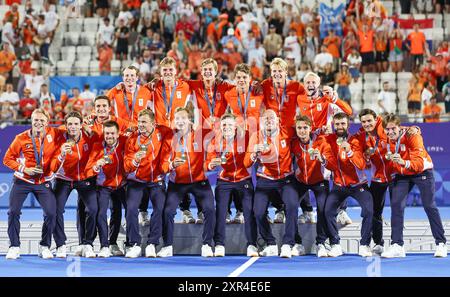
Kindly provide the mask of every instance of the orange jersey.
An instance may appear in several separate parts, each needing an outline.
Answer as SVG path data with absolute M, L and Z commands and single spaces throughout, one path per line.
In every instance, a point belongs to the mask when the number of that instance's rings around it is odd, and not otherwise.
M 264 95 L 262 94 L 255 94 L 254 90 L 250 89 L 250 93 L 242 94 L 237 92 L 237 88 L 235 87 L 225 93 L 225 98 L 233 113 L 238 119 L 238 123 L 240 122 L 245 123 L 245 128 L 251 131 L 256 131 L 259 126 L 261 112 L 263 107 Z
M 139 182 L 157 182 L 165 179 L 162 171 L 161 160 L 161 156 L 166 155 L 168 151 L 170 151 L 170 141 L 171 135 L 167 135 L 169 130 L 163 130 L 160 128 L 156 127 L 151 136 L 147 137 L 141 135 L 137 132 L 133 133 L 127 140 L 125 148 L 125 153 L 124 162 L 125 172 L 128 174 L 127 179 Z M 142 145 L 146 147 L 147 153 L 145 157 L 138 163 L 135 160 L 135 154 L 140 150 Z
M 84 132 L 82 132 L 80 140 L 72 145 L 72 154 L 66 154 L 63 158 L 61 155 L 61 146 L 55 151 L 54 156 L 51 162 L 51 170 L 56 173 L 56 178 L 62 179 L 68 181 L 79 181 L 87 179 L 86 170 L 86 166 L 89 159 L 90 153 L 93 147 L 95 140 L 95 136 L 91 137 L 87 136 Z M 64 133 L 64 139 L 66 143 L 68 138 L 66 133 Z
M 147 87 L 137 86 L 134 95 L 130 92 L 123 90 L 117 90 L 115 87 L 110 90 L 107 95 L 110 98 L 112 111 L 115 116 L 124 120 L 130 123 L 137 124 L 138 115 L 141 110 L 151 107 L 151 103 L 152 95 L 150 91 Z
M 366 162 L 363 156 L 363 152 L 360 147 L 358 139 L 354 136 L 349 137 L 348 141 L 351 145 L 351 149 L 347 154 L 336 142 L 337 138 L 336 134 L 332 134 L 325 136 L 325 140 L 330 146 L 337 163 L 337 169 L 332 172 L 333 179 L 334 183 L 340 186 L 351 187 L 362 184 L 367 182 L 367 178 L 364 172 L 366 166 Z
M 422 136 L 418 134 L 410 136 L 407 136 L 405 130 L 403 130 L 398 140 L 396 141 L 388 140 L 386 144 L 387 146 L 387 150 L 393 153 L 400 153 L 401 158 L 405 160 L 406 164 L 402 166 L 396 163 L 389 161 L 392 165 L 394 174 L 407 175 L 414 175 L 419 174 L 426 170 L 433 168 L 432 160 L 425 148 L 424 145 Z
M 440 122 L 440 114 L 442 111 L 442 109 L 439 105 L 435 105 L 429 104 L 423 107 L 423 115 L 426 116 L 430 116 L 432 117 L 425 118 L 425 122 L 429 123 L 436 122 Z
M 268 151 L 261 154 L 257 168 L 257 176 L 267 178 L 272 180 L 276 180 L 284 178 L 294 173 L 292 163 L 290 144 L 291 138 L 288 132 L 281 130 L 274 136 L 270 137 L 266 137 L 262 130 L 257 133 L 253 134 L 250 139 L 246 155 L 244 161 L 244 166 L 248 168 L 252 166 L 252 164 L 256 162 L 256 160 L 252 160 L 251 156 L 254 151 L 255 144 L 267 144 Z
M 229 144 L 219 135 L 211 141 L 208 146 L 206 165 L 208 167 L 212 159 L 217 158 L 222 158 L 226 159 L 226 163 L 224 163 L 220 166 L 220 170 L 218 176 L 219 179 L 229 182 L 238 182 L 247 179 L 251 177 L 251 169 L 244 166 L 244 162 L 246 147 L 247 142 L 248 144 L 248 135 L 240 138 L 235 137 L 232 144 Z
M 205 172 L 205 163 L 206 159 L 203 147 L 203 130 L 199 129 L 196 131 L 192 131 L 185 137 L 179 137 L 179 135 L 175 134 L 170 138 L 171 149 L 162 159 L 163 172 L 169 172 L 169 180 L 174 183 L 178 183 L 187 184 L 206 180 Z M 173 160 L 177 157 L 181 159 L 184 155 L 185 161 L 183 165 L 173 168 L 172 165 Z
M 336 160 L 332 153 L 330 145 L 320 137 L 307 144 L 303 144 L 297 136 L 291 143 L 291 149 L 298 167 L 295 172 L 297 180 L 306 185 L 312 185 L 325 180 L 324 175 L 324 170 L 325 168 L 331 171 L 337 170 L 337 165 Z M 308 151 L 310 148 L 314 149 L 318 149 L 325 160 L 324 164 L 322 164 L 316 159 L 312 160 Z
M 14 176 L 26 182 L 33 184 L 41 184 L 53 179 L 54 173 L 51 169 L 51 161 L 54 151 L 60 147 L 65 142 L 63 134 L 64 132 L 55 128 L 47 127 L 44 135 L 40 139 L 35 138 L 36 149 L 34 147 L 31 134 L 31 129 L 25 131 L 17 135 L 6 152 L 3 161 L 5 166 L 15 171 Z M 40 165 L 42 166 L 43 174 L 32 176 L 27 175 L 24 171 L 25 168 L 34 167 L 38 166 L 37 159 L 41 159 Z
M 213 88 L 206 90 L 204 84 L 201 80 L 191 80 L 187 81 L 192 91 L 194 104 L 199 110 L 201 114 L 203 123 L 205 123 L 205 120 L 211 117 L 211 109 L 213 112 L 213 116 L 218 119 L 225 113 L 227 107 L 227 103 L 225 100 L 225 93 L 229 90 L 235 86 L 225 82 L 219 83 L 215 83 Z M 210 129 L 210 126 L 204 126 L 202 127 Z
M 317 99 L 313 100 L 308 99 L 306 96 L 297 96 L 297 103 L 299 107 L 299 113 L 310 118 L 312 122 L 312 129 L 313 133 L 320 134 L 322 127 L 326 125 L 330 125 L 333 117 L 335 113 L 342 111 L 348 115 L 352 115 L 352 108 L 344 101 L 339 99 L 333 100 L 327 96 L 322 96 Z
M 104 142 L 96 142 L 93 147 L 90 156 L 86 169 L 88 178 L 93 176 L 97 176 L 97 185 L 114 189 L 118 188 L 123 185 L 125 181 L 124 158 L 124 151 L 126 138 L 122 135 L 113 149 L 109 149 Z M 112 162 L 111 164 L 105 164 L 102 168 L 97 168 L 96 163 L 97 161 L 105 156 L 105 151 L 106 154 Z
M 174 113 L 177 107 L 185 107 L 188 101 L 191 100 L 191 93 L 189 85 L 182 80 L 178 79 L 176 81 L 176 87 L 175 89 L 168 86 L 163 87 L 163 82 L 161 81 L 157 84 L 153 93 L 153 109 L 155 113 L 155 119 L 157 124 L 171 128 L 170 122 L 174 117 Z
M 281 127 L 289 129 L 293 127 L 295 123 L 295 119 L 297 103 L 297 97 L 300 95 L 305 95 L 306 92 L 302 84 L 296 81 L 288 81 L 286 88 L 279 88 L 275 89 L 271 78 L 264 80 L 261 84 L 263 89 L 264 97 L 264 104 L 267 109 L 271 109 L 277 112 L 280 119 L 280 123 Z

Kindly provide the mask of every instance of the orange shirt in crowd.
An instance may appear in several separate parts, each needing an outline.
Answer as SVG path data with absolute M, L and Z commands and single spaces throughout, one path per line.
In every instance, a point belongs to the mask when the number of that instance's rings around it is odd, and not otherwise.
M 292 22 L 290 26 L 290 29 L 294 29 L 296 32 L 297 37 L 301 38 L 302 37 L 304 36 L 305 27 L 303 23 L 299 22 Z
M 1 51 L 0 52 L 0 73 L 4 73 L 9 72 L 13 69 L 13 63 L 16 59 L 16 58 L 15 54 L 11 52 Z
M 113 52 L 112 48 L 108 46 L 105 50 L 105 48 L 100 48 L 99 51 L 99 71 L 102 72 L 111 72 L 111 62 L 113 58 Z
M 365 32 L 364 33 L 361 29 L 359 32 L 358 30 L 358 34 L 360 45 L 360 53 L 365 53 L 372 52 L 374 49 L 374 32 L 373 30 L 369 30 Z
M 416 32 L 414 31 L 409 34 L 407 38 L 411 43 L 410 47 L 411 49 L 410 53 L 414 55 L 423 55 L 425 52 L 425 46 L 426 40 L 425 36 L 423 32 Z
M 440 122 L 440 114 L 442 113 L 442 109 L 439 105 L 435 104 L 426 104 L 423 109 L 424 121 L 428 123 L 436 122 Z M 432 116 L 430 117 L 425 117 L 427 116 Z
M 324 39 L 323 43 L 327 46 L 327 48 L 329 53 L 335 58 L 339 58 L 340 56 L 340 51 L 341 39 L 337 36 L 332 37 L 328 36 Z

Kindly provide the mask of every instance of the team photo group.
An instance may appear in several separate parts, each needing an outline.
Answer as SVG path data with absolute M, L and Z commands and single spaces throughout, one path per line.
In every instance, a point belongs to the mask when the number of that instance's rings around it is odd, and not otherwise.
M 406 257 L 403 236 L 406 199 L 413 186 L 417 185 L 436 245 L 434 257 L 447 257 L 447 249 L 443 225 L 435 200 L 435 184 L 432 161 L 425 148 L 420 127 L 404 127 L 396 114 L 378 114 L 370 109 L 363 109 L 358 116 L 361 128 L 355 133 L 348 132 L 353 109 L 330 87 L 321 85 L 320 77 L 314 72 L 307 73 L 302 82 L 288 79 L 288 63 L 280 58 L 274 58 L 270 65 L 270 78 L 259 82 L 253 81 L 249 64 L 237 64 L 234 70 L 234 85 L 217 78 L 218 66 L 215 60 L 208 58 L 201 62 L 201 80 L 178 80 L 176 62 L 168 56 L 160 61 L 158 78 L 144 85 L 139 84 L 137 67 L 129 66 L 122 70 L 122 82 L 112 87 L 106 94 L 95 97 L 93 114 L 83 117 L 77 110 L 66 114 L 63 125 L 54 127 L 45 109 L 34 109 L 31 118 L 31 128 L 17 135 L 5 155 L 3 163 L 14 172 L 8 212 L 8 234 L 10 243 L 6 259 L 20 258 L 20 212 L 29 193 L 33 193 L 42 208 L 44 216 L 38 256 L 47 259 L 67 256 L 64 216 L 65 205 L 73 189 L 78 192 L 77 226 L 79 244 L 74 255 L 86 257 L 169 257 L 174 255 L 174 224 L 178 209 L 189 209 L 190 197 L 194 197 L 203 225 L 201 257 L 225 257 L 226 227 L 232 200 L 241 215 L 246 241 L 241 243 L 248 257 L 273 256 L 288 258 L 307 254 L 298 229 L 299 208 L 312 210 L 308 192 L 313 192 L 317 210 L 315 251 L 318 257 L 337 257 L 343 255 L 336 216 L 345 209 L 347 198 L 354 197 L 361 208 L 361 233 L 358 254 L 363 257 L 378 255 L 385 258 Z M 272 230 L 268 209 L 272 206 L 283 213 L 284 231 L 279 248 Z M 382 213 L 388 192 L 391 210 L 391 242 L 384 248 Z M 140 230 L 141 214 L 150 211 L 148 235 L 144 244 Z M 118 244 L 118 238 L 123 220 L 126 224 L 125 251 Z M 100 251 L 94 251 L 93 244 L 98 236 Z M 212 186 L 209 181 L 212 175 L 217 175 L 217 182 Z M 259 236 L 266 245 L 259 245 Z M 55 254 L 51 249 L 53 237 Z

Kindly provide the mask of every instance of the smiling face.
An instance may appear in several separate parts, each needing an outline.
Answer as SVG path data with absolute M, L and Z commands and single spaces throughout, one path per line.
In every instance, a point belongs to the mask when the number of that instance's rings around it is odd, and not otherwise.
M 279 65 L 272 65 L 271 68 L 271 77 L 274 83 L 277 84 L 281 84 L 285 82 L 287 75 L 287 70 L 283 68 Z
M 307 123 L 304 121 L 300 121 L 296 122 L 296 133 L 302 142 L 308 142 L 310 138 L 311 128 L 311 126 Z
M 138 78 L 136 71 L 137 70 L 127 68 L 123 71 L 123 75 L 122 78 L 126 88 L 131 89 L 136 87 L 136 85 Z
M 48 119 L 43 113 L 35 112 L 37 113 L 33 113 L 31 118 L 32 124 L 32 133 L 35 135 L 39 134 L 44 132 L 45 129 L 48 125 Z
M 348 134 L 348 120 L 345 118 L 341 118 L 343 119 L 334 119 L 333 122 L 334 127 L 336 135 L 339 137 L 346 137 Z
M 151 120 L 150 116 L 146 115 L 143 115 L 138 117 L 138 128 L 139 132 L 144 134 L 149 133 L 153 131 L 155 127 L 155 123 L 154 120 Z
M 66 125 L 67 131 L 69 136 L 73 138 L 78 138 L 81 132 L 82 124 L 79 118 L 77 117 L 68 117 L 66 121 Z
M 119 136 L 119 132 L 116 127 L 104 127 L 103 131 L 104 135 L 104 140 L 108 146 L 113 146 L 115 145 L 117 141 Z
M 240 92 L 247 92 L 250 86 L 250 75 L 244 72 L 240 71 L 238 71 L 235 76 L 236 84 Z
M 320 84 L 320 78 L 317 77 L 312 75 L 309 75 L 304 78 L 304 84 L 306 88 L 306 90 L 307 96 L 311 97 L 317 94 Z
M 206 64 L 201 67 L 201 75 L 204 81 L 205 80 L 210 81 L 215 79 L 217 74 L 217 70 L 215 69 L 214 64 L 210 63 L 208 64 Z
M 183 134 L 186 134 L 189 130 L 192 124 L 189 118 L 189 117 L 188 113 L 184 110 L 182 110 L 177 112 L 176 112 L 174 116 L 174 124 L 175 128 Z
M 221 125 L 220 125 L 223 137 L 227 139 L 229 139 L 234 138 L 234 137 L 236 134 L 236 121 L 234 118 L 228 117 L 221 121 Z
M 364 132 L 370 133 L 374 131 L 376 122 L 374 117 L 370 114 L 366 114 L 368 115 L 361 116 L 360 120 L 363 128 L 366 131 Z
M 94 106 L 95 112 L 96 115 L 101 118 L 105 118 L 109 116 L 110 109 L 110 105 L 108 100 L 106 99 L 96 99 L 95 102 Z
M 389 122 L 386 124 L 385 131 L 385 132 L 387 136 L 390 140 L 396 141 L 399 138 L 400 134 L 400 126 L 393 122 Z
M 276 114 L 273 110 L 267 110 L 263 115 L 262 124 L 265 131 L 269 133 L 278 129 L 279 120 Z
M 161 74 L 162 78 L 164 81 L 164 83 L 169 84 L 173 83 L 175 80 L 177 71 L 174 65 L 167 65 L 161 67 Z

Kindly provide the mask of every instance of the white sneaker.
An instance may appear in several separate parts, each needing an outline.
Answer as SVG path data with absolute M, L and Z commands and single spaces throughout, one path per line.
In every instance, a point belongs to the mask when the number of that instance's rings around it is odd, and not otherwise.
M 305 247 L 301 244 L 295 244 L 292 248 L 292 256 L 301 256 L 306 255 Z
M 84 245 L 79 245 L 75 248 L 74 255 L 75 256 L 81 257 L 83 255 Z
M 285 215 L 284 211 L 280 211 L 276 213 L 273 223 L 278 224 L 286 223 L 285 222 Z
M 237 224 L 244 224 L 245 220 L 244 222 L 244 217 L 243 212 L 237 212 L 233 220 L 234 223 Z
M 10 247 L 6 255 L 6 259 L 15 259 L 20 258 L 20 247 Z
M 273 221 L 267 213 L 267 220 L 269 224 L 273 224 Z
M 372 253 L 377 255 L 379 256 L 383 253 L 384 249 L 385 248 L 381 245 L 375 245 L 372 250 Z
M 392 245 L 386 249 L 385 250 L 381 255 L 381 257 L 385 258 L 389 258 L 406 257 L 406 255 L 404 247 L 397 244 L 394 244 Z
M 276 245 L 268 245 L 259 253 L 261 257 L 262 256 L 278 256 L 278 246 Z
M 55 257 L 48 247 L 44 246 L 40 246 L 39 249 L 39 256 L 44 259 L 51 259 Z
M 151 244 L 147 245 L 147 246 L 145 250 L 145 257 L 150 258 L 156 258 L 156 248 L 154 244 Z
M 111 251 L 112 256 L 124 256 L 124 253 L 120 249 L 118 245 L 110 245 L 109 247 L 110 253 Z
M 148 212 L 144 211 L 140 212 L 139 211 L 138 221 L 141 226 L 145 226 L 150 225 L 150 221 L 149 219 Z
M 324 245 L 322 244 L 318 244 L 317 247 L 316 255 L 320 258 L 321 257 L 328 257 L 328 252 Z
M 351 224 L 352 224 L 352 221 L 348 215 L 345 210 L 341 210 L 338 214 L 336 219 L 338 223 L 344 226 Z
M 186 210 L 184 211 L 183 212 L 183 218 L 182 222 L 187 224 L 191 224 L 195 223 L 195 220 L 191 212 L 192 211 Z
M 214 255 L 214 254 L 212 250 L 211 246 L 210 246 L 206 244 L 204 244 L 203 246 L 202 244 L 201 252 L 201 256 L 204 257 L 213 257 Z
M 330 250 L 328 252 L 328 256 L 331 257 L 338 257 L 344 254 L 340 245 L 341 244 L 334 244 L 336 245 L 332 245 Z
M 306 211 L 299 216 L 298 221 L 301 224 L 306 224 L 306 223 L 310 224 L 314 224 L 318 221 L 316 219 L 316 215 L 314 212 L 310 211 Z
M 231 224 L 232 223 L 231 216 L 229 213 L 227 213 L 226 218 L 226 224 Z
M 307 220 L 307 217 L 305 213 L 303 213 L 299 215 L 298 219 L 298 223 L 301 224 L 306 224 Z
M 283 258 L 291 258 L 292 256 L 292 251 L 291 246 L 287 244 L 283 244 L 281 248 L 280 257 Z
M 225 247 L 222 245 L 219 245 L 215 246 L 214 256 L 217 257 L 224 257 L 225 255 Z
M 136 245 L 133 246 L 128 248 L 127 249 L 125 256 L 127 258 L 136 258 L 141 256 L 142 251 L 140 246 Z
M 253 245 L 249 245 L 247 248 L 247 257 L 257 257 L 259 256 L 257 247 Z
M 163 247 L 157 254 L 157 257 L 172 257 L 173 255 L 173 246 L 165 246 L 167 247 Z
M 194 222 L 197 224 L 203 224 L 204 220 L 204 214 L 201 212 L 200 211 L 197 215 L 197 220 Z
M 370 257 L 372 256 L 372 252 L 370 248 L 370 246 L 364 245 L 360 245 L 359 248 L 358 255 L 362 256 L 363 257 Z
M 107 247 L 102 247 L 99 252 L 97 256 L 100 258 L 108 258 L 112 256 L 112 254 L 109 248 Z
M 63 245 L 59 247 L 56 250 L 56 255 L 55 253 L 56 258 L 66 258 L 67 254 L 66 245 Z
M 447 257 L 447 253 L 448 249 L 445 243 L 440 243 L 436 246 L 436 250 L 434 256 L 435 257 Z
M 93 247 L 89 244 L 85 245 L 84 246 L 83 253 L 83 257 L 90 258 L 95 258 L 96 256 L 95 251 L 94 253 Z

